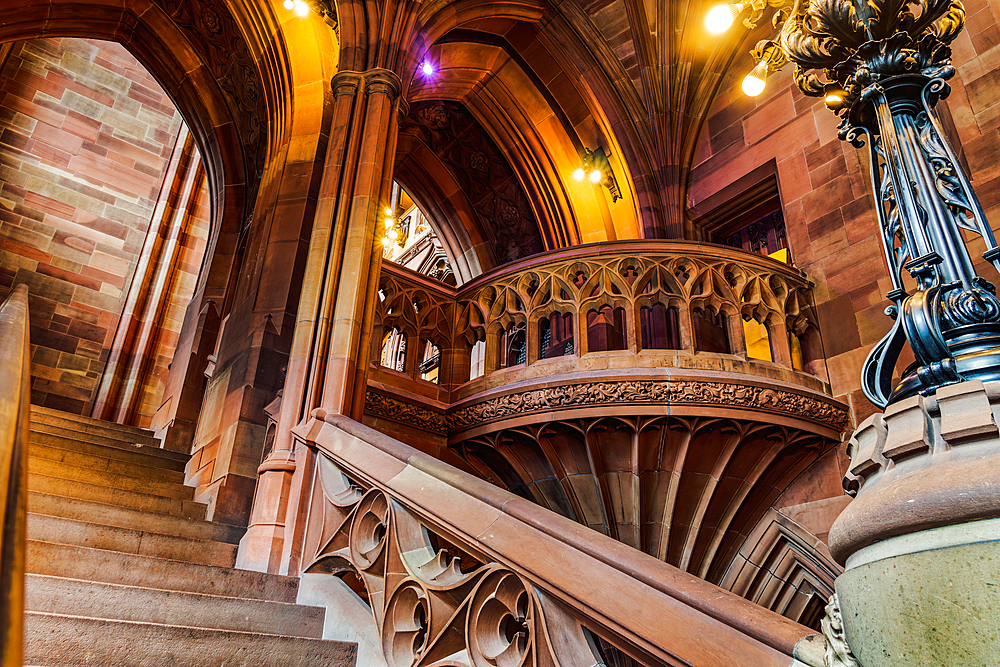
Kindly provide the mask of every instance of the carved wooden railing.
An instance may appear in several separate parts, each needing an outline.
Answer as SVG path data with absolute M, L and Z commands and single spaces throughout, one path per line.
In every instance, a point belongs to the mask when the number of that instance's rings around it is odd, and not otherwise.
M 0 307 L 0 394 L 0 514 L 4 523 L 0 535 L 0 622 L 2 629 L 0 636 L 0 666 L 5 667 L 21 667 L 23 655 L 24 599 L 26 531 L 28 430 L 30 413 L 29 360 L 30 352 L 27 289 L 25 285 L 18 285 Z
M 318 451 L 304 552 L 307 572 L 324 572 L 354 580 L 353 589 L 369 603 L 386 661 L 392 667 L 459 665 L 470 667 L 591 667 L 602 664 L 693 666 L 697 667 L 823 665 L 824 641 L 798 624 L 461 471 L 349 419 L 317 410 L 309 421 L 294 430 L 295 436 Z
M 801 271 L 770 258 L 722 246 L 681 241 L 625 241 L 550 251 L 479 277 L 459 288 L 451 288 L 387 262 L 383 264 L 375 331 L 384 333 L 395 329 L 409 337 L 410 345 L 402 374 L 419 381 L 417 351 L 423 351 L 423 341 L 431 341 L 442 350 L 440 389 L 436 399 L 452 403 L 490 388 L 534 378 L 607 367 L 669 368 L 738 372 L 790 382 L 817 391 L 825 390 L 823 357 L 812 301 L 812 283 Z M 621 351 L 593 350 L 588 337 L 588 314 L 605 307 L 621 313 L 624 327 Z M 642 311 L 659 306 L 671 310 L 672 342 L 643 343 Z M 712 313 L 728 340 L 729 352 L 706 352 L 696 333 L 696 313 Z M 772 361 L 760 361 L 747 354 L 743 321 L 755 321 L 767 331 Z M 558 315 L 572 342 L 557 350 L 542 347 L 542 330 Z M 527 349 L 516 360 L 503 353 L 504 336 L 515 330 L 522 331 Z M 479 341 L 485 342 L 484 377 L 470 381 L 470 350 Z M 804 347 L 805 358 L 796 370 L 789 333 Z M 381 337 L 376 334 L 372 360 L 378 367 Z M 412 391 L 397 375 L 382 380 Z M 614 361 L 600 362 L 600 356 L 614 357 Z

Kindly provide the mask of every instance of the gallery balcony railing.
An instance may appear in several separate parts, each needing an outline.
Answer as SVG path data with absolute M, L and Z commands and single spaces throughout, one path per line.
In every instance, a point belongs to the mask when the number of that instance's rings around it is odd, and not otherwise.
M 665 242 L 625 241 L 551 251 L 482 276 L 454 289 L 388 262 L 383 263 L 369 379 L 371 403 L 390 393 L 408 397 L 454 415 L 448 428 L 465 426 L 459 409 L 510 386 L 524 387 L 559 381 L 571 386 L 574 379 L 618 381 L 629 375 L 638 382 L 669 372 L 674 377 L 730 379 L 737 377 L 759 385 L 750 392 L 791 390 L 798 397 L 829 397 L 823 349 L 812 299 L 812 283 L 801 271 L 768 257 L 718 245 L 678 241 Z M 824 423 L 830 432 L 840 429 L 835 410 Z

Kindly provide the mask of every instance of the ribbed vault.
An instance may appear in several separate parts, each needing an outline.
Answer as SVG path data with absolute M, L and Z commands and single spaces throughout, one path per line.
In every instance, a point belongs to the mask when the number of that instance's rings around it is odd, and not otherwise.
M 745 419 L 702 417 L 657 417 L 613 418 L 596 416 L 592 418 L 563 420 L 509 428 L 471 438 L 451 447 L 484 477 L 550 509 L 714 583 L 721 583 L 748 536 L 785 488 L 835 443 L 821 434 Z

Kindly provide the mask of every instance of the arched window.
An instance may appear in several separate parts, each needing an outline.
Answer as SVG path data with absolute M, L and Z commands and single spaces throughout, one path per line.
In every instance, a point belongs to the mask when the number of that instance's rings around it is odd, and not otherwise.
M 644 307 L 640 309 L 640 322 L 641 344 L 643 349 L 681 349 L 678 312 L 675 307 L 667 307 L 662 304 L 658 303 L 650 307 Z
M 470 356 L 470 374 L 469 381 L 483 376 L 485 372 L 485 362 L 486 354 L 485 341 L 481 340 L 477 340 L 471 349 Z
M 700 352 L 732 353 L 727 328 L 727 317 L 713 308 L 709 307 L 704 309 L 696 308 L 692 311 L 696 348 Z
M 419 366 L 420 375 L 421 379 L 437 384 L 439 383 L 439 374 L 441 359 L 441 355 L 440 348 L 431 341 L 426 339 L 424 347 L 423 358 Z
M 754 319 L 743 321 L 744 335 L 748 359 L 749 358 L 767 361 L 773 361 L 774 357 L 770 342 L 769 334 L 766 325 Z
M 521 324 L 513 324 L 504 333 L 501 340 L 501 355 L 499 367 L 504 368 L 526 363 L 526 334 L 525 325 Z
M 395 327 L 391 331 L 386 334 L 383 340 L 380 365 L 401 372 L 406 372 L 406 354 L 407 336 Z
M 541 358 L 553 358 L 574 353 L 573 324 L 573 316 L 569 314 L 554 313 L 551 317 L 541 319 L 539 323 L 540 353 Z
M 589 311 L 587 317 L 587 332 L 588 352 L 594 352 L 626 349 L 625 312 L 623 308 L 614 308 L 605 305 L 602 309 Z

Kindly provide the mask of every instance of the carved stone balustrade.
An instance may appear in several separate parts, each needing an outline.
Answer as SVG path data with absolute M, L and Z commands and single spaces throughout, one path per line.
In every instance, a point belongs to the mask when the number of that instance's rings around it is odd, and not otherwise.
M 310 470 L 309 516 L 303 548 L 303 586 L 313 587 L 317 576 L 329 590 L 329 575 L 340 577 L 367 605 L 368 621 L 355 619 L 357 636 L 374 636 L 389 667 L 444 665 L 471 667 L 592 667 L 596 665 L 658 665 L 706 667 L 821 667 L 824 641 L 802 626 L 491 485 L 349 419 L 317 410 L 310 421 L 293 430 L 295 437 L 318 455 Z
M 531 379 L 606 369 L 637 368 L 668 368 L 742 374 L 794 384 L 824 392 L 825 367 L 811 296 L 812 283 L 802 272 L 770 258 L 722 246 L 681 241 L 624 241 L 548 252 L 484 275 L 459 288 L 451 288 L 387 262 L 383 264 L 373 353 L 373 380 L 449 404 L 494 388 Z M 429 340 L 442 350 L 439 387 L 432 389 L 419 380 L 420 354 Z M 394 329 L 406 335 L 410 346 L 400 367 L 382 368 L 382 340 Z M 753 321 L 766 328 L 770 362 L 747 356 L 743 321 Z M 484 344 L 481 375 L 469 372 L 477 341 Z M 517 357 L 504 348 L 513 336 L 523 336 L 524 351 Z M 792 367 L 800 357 L 792 351 L 791 333 L 802 347 L 800 370 Z M 546 326 L 551 338 L 544 348 Z M 603 325 L 607 316 L 620 320 Z
M 741 554 L 755 552 L 748 540 L 775 532 L 768 510 L 800 473 L 838 443 L 849 422 L 846 407 L 830 397 L 827 385 L 813 373 L 825 373 L 811 300 L 811 283 L 800 271 L 771 259 L 725 247 L 683 242 L 623 242 L 546 253 L 453 290 L 387 263 L 383 268 L 378 323 L 384 338 L 406 336 L 407 354 L 387 359 L 386 345 L 375 345 L 365 410 L 366 423 L 531 501 L 709 581 L 751 594 Z M 757 321 L 767 328 L 773 362 L 747 357 L 743 321 Z M 832 590 L 828 555 L 815 553 L 811 580 L 819 610 Z M 417 353 L 428 349 L 427 340 L 441 351 L 438 384 L 422 380 Z M 468 380 L 475 344 L 480 344 L 484 376 Z M 791 341 L 803 346 L 802 370 L 792 367 Z M 817 615 L 803 600 L 793 617 L 806 619 Z M 728 340 L 729 352 L 700 351 L 722 340 Z M 523 364 L 507 348 L 524 340 Z M 789 606 L 787 597 L 768 606 L 780 610 Z M 593 350 L 593 342 L 622 349 Z M 561 319 L 559 333 L 550 328 L 554 319 Z M 808 534 L 793 539 L 816 542 Z

